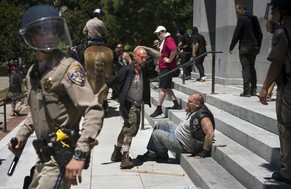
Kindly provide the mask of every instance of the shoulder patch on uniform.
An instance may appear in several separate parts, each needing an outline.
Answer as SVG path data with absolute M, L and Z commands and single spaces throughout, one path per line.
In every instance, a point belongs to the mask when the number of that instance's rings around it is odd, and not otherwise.
M 72 82 L 78 85 L 83 86 L 85 85 L 85 74 L 83 70 L 82 70 L 80 66 L 73 66 L 69 68 L 67 72 L 67 76 L 69 77 Z
M 279 42 L 281 38 L 281 35 L 274 35 L 272 39 L 272 46 L 276 46 Z

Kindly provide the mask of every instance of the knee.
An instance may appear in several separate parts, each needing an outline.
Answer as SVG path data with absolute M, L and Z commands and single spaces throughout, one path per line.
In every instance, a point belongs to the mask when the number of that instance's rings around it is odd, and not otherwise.
M 152 132 L 152 137 L 156 140 L 158 140 L 159 139 L 161 135 L 159 134 L 161 133 L 159 129 L 155 130 Z
M 160 128 L 162 124 L 162 121 L 158 121 L 156 125 L 155 125 L 153 130 L 155 130 Z

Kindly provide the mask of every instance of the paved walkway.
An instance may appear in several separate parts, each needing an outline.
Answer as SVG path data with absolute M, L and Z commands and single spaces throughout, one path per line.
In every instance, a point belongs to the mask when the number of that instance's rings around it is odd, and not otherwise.
M 180 165 L 176 163 L 172 155 L 169 153 L 171 161 L 168 163 L 147 162 L 143 163 L 135 161 L 136 167 L 130 170 L 120 170 L 120 163 L 111 162 L 110 157 L 119 132 L 123 122 L 118 113 L 118 103 L 114 101 L 110 101 L 110 108 L 108 117 L 104 121 L 103 129 L 98 137 L 99 145 L 94 148 L 92 154 L 91 164 L 88 170 L 83 170 L 83 182 L 81 185 L 71 187 L 78 189 L 126 189 L 130 188 L 139 189 L 179 189 L 190 188 L 189 185 L 195 187 Z M 20 159 L 13 176 L 9 177 L 6 174 L 8 168 L 14 156 L 7 150 L 7 144 L 12 136 L 14 136 L 18 128 L 16 128 L 0 141 L 0 159 L 6 159 L 0 167 L 1 174 L 0 177 L 0 189 L 17 189 L 22 188 L 22 185 L 24 176 L 28 175 L 30 167 L 34 164 L 36 157 L 31 142 L 36 137 L 33 135 L 31 136 Z M 130 150 L 130 154 L 133 159 L 139 154 L 143 154 L 146 150 L 146 146 L 150 135 L 152 131 L 152 127 L 145 121 L 145 129 L 139 131 L 137 136 L 133 140 L 132 146 Z
M 0 76 L 0 90 L 2 90 L 9 87 L 9 80 L 8 76 Z

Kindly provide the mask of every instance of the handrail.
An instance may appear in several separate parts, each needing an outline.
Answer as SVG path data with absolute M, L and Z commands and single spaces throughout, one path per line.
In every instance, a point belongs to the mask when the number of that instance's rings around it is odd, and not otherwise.
M 189 61 L 185 63 L 184 64 L 177 67 L 162 75 L 158 76 L 150 81 L 152 82 L 157 81 L 159 79 L 165 76 L 170 74 L 171 73 L 172 73 L 181 68 L 189 65 L 194 63 L 195 61 L 196 60 L 205 56 L 210 53 L 222 53 L 222 51 L 209 51 L 207 52 L 206 52 L 198 56 L 194 59 L 192 59 Z
M 7 130 L 7 126 L 6 111 L 6 104 L 8 104 L 12 102 L 16 101 L 23 98 L 27 96 L 27 91 L 23 92 L 19 94 L 12 96 L 6 96 L 4 99 L 0 100 L 0 106 L 4 106 L 4 110 L 3 115 L 4 113 L 4 128 L 1 128 L 0 126 L 0 130 L 3 130 L 5 132 Z
M 205 56 L 210 53 L 214 55 L 214 54 L 219 53 L 224 53 L 221 51 L 208 51 L 198 56 L 194 59 L 192 59 L 189 61 L 177 67 L 162 75 L 158 76 L 150 81 L 151 82 L 157 81 L 159 79 L 166 76 L 166 75 L 170 74 L 174 72 L 182 67 L 184 67 L 194 63 L 195 61 L 196 60 Z M 213 55 L 212 75 L 212 95 L 214 92 L 215 94 L 214 89 L 215 80 L 214 82 L 215 75 L 214 77 L 215 71 L 215 62 L 214 58 L 215 58 Z M 142 108 L 141 125 L 141 129 L 144 129 L 144 104 L 142 104 Z

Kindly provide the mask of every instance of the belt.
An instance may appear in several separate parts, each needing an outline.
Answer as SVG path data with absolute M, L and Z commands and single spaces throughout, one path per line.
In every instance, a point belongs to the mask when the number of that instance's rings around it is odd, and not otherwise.
M 127 101 L 134 105 L 135 106 L 139 108 L 141 107 L 142 101 L 139 102 L 135 100 L 128 97 L 127 96 L 126 101 Z

